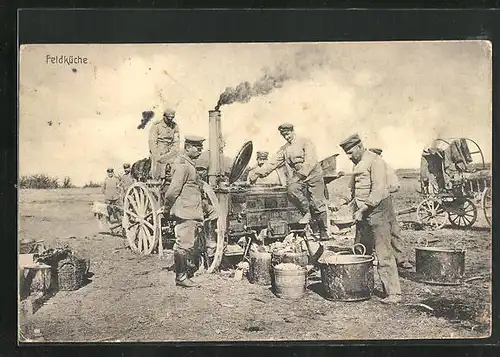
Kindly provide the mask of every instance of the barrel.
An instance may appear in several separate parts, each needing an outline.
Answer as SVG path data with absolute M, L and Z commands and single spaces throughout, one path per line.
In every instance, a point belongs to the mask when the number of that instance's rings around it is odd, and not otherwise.
M 341 301 L 360 301 L 370 299 L 373 292 L 374 286 L 373 257 L 365 255 L 342 255 L 329 252 L 321 257 L 318 262 L 321 272 L 322 283 L 324 287 L 325 296 L 328 300 Z
M 277 297 L 285 299 L 299 299 L 305 294 L 307 282 L 307 269 L 296 264 L 288 263 L 282 263 L 274 266 L 273 283 L 274 291 Z
M 465 250 L 461 249 L 450 249 L 435 247 L 417 247 L 415 251 L 416 265 L 416 279 L 421 282 L 430 284 L 445 285 L 460 285 L 463 277 L 465 268 Z
M 266 252 L 250 252 L 249 256 L 250 260 L 250 264 L 248 276 L 249 282 L 253 284 L 266 285 L 271 285 L 271 271 L 272 267 L 271 260 L 271 254 Z
M 308 264 L 309 257 L 306 251 L 298 252 L 289 252 L 282 250 L 277 250 L 272 253 L 272 265 L 275 266 L 282 263 L 292 263 L 304 267 Z

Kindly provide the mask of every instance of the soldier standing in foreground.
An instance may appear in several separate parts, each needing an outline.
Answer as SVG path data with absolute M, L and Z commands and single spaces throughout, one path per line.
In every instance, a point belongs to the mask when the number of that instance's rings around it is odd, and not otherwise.
M 408 260 L 404 253 L 403 246 L 403 242 L 401 229 L 397 220 L 397 215 L 394 206 L 394 202 L 392 202 L 393 209 L 390 215 L 391 239 L 391 244 L 394 250 L 397 266 L 406 269 L 412 269 L 413 267 L 411 263 Z M 392 201 L 392 195 L 400 190 L 400 186 L 399 181 L 395 172 L 386 162 L 387 178 L 387 183 L 391 201 Z M 372 149 L 368 149 L 381 157 L 383 150 L 378 148 L 371 148 Z
M 154 123 L 153 124 L 150 130 L 149 137 L 149 146 L 151 157 L 151 177 L 156 180 L 165 178 L 166 169 L 168 164 L 172 164 L 176 157 L 179 151 L 179 145 L 180 141 L 178 124 L 174 122 L 175 112 L 173 109 L 166 109 L 163 114 L 163 119 Z
M 117 209 L 112 206 L 116 206 L 120 198 L 120 183 L 118 179 L 114 174 L 114 168 L 107 168 L 107 176 L 104 181 L 102 185 L 101 190 L 105 197 L 105 202 L 108 206 L 108 213 L 110 217 L 114 217 L 115 220 L 118 220 L 118 216 L 115 210 Z
M 189 267 L 187 262 L 192 260 L 197 235 L 201 228 L 204 216 L 202 201 L 202 193 L 199 184 L 199 179 L 194 160 L 199 157 L 203 148 L 203 138 L 192 136 L 185 136 L 184 151 L 174 162 L 172 170 L 172 179 L 170 184 L 164 195 L 164 211 L 169 213 L 176 220 L 175 231 L 174 257 L 176 276 L 175 280 L 177 286 L 189 288 L 197 286 L 188 276 Z
M 324 240 L 329 239 L 327 231 L 328 224 L 327 219 L 325 189 L 325 185 L 323 179 L 323 171 L 317 159 L 314 145 L 310 140 L 300 137 L 296 137 L 293 125 L 286 123 L 279 126 L 278 129 L 287 143 L 281 147 L 274 162 L 267 164 L 260 168 L 256 169 L 249 175 L 248 179 L 250 183 L 256 182 L 257 178 L 266 177 L 274 170 L 284 166 L 287 179 L 288 196 L 291 201 L 301 212 L 305 216 L 298 222 L 303 223 L 310 223 L 313 231 L 319 230 L 320 239 Z
M 339 144 L 354 164 L 351 186 L 352 197 L 355 203 L 356 210 L 354 216 L 356 223 L 356 241 L 364 244 L 369 255 L 374 251 L 378 261 L 377 269 L 384 291 L 388 296 L 380 301 L 386 303 L 397 303 L 401 301 L 401 289 L 397 267 L 391 244 L 390 217 L 393 210 L 392 203 L 388 189 L 386 164 L 377 154 L 365 149 L 358 135 L 354 134 Z

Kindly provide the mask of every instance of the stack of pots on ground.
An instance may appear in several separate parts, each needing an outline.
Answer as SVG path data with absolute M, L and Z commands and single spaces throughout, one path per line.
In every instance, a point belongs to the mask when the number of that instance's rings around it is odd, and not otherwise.
M 426 240 L 425 247 L 415 247 L 416 274 L 416 279 L 421 282 L 429 284 L 444 285 L 460 285 L 464 276 L 465 266 L 465 257 L 466 249 L 457 247 L 457 244 L 464 244 L 460 241 L 456 242 L 454 248 L 432 247 L 428 247 L 428 241 Z
M 273 267 L 273 289 L 277 297 L 285 299 L 299 299 L 305 295 L 307 283 L 307 269 L 303 266 L 292 263 L 281 263 Z
M 328 251 L 319 259 L 318 263 L 321 270 L 321 274 L 325 295 L 328 300 L 341 301 L 360 301 L 370 299 L 373 293 L 374 283 L 373 257 L 365 255 L 367 249 L 365 249 L 361 255 L 351 254 L 347 255 L 334 253 L 335 252 Z
M 272 278 L 271 277 L 272 266 L 271 261 L 271 254 L 267 252 L 257 252 L 251 251 L 249 255 L 250 261 L 249 267 L 248 278 L 249 282 L 253 284 L 264 285 L 271 285 Z

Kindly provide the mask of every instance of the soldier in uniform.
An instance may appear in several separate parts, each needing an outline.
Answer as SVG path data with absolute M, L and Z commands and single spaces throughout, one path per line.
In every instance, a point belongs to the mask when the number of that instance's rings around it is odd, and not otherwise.
M 403 245 L 402 232 L 398 222 L 396 213 L 393 202 L 393 209 L 390 215 L 391 239 L 391 244 L 394 251 L 397 265 L 402 268 L 407 269 L 412 269 L 413 267 L 404 254 Z M 393 194 L 399 191 L 400 187 L 399 181 L 395 172 L 386 162 L 387 178 L 387 183 L 391 201 L 392 199 L 392 194 Z M 384 150 L 377 148 L 370 148 L 369 150 L 380 156 Z
M 281 182 L 276 169 L 275 171 L 271 172 L 268 176 L 261 178 L 257 178 L 255 182 L 256 184 L 279 185 L 280 185 Z M 251 177 L 254 170 L 261 167 L 268 162 L 268 157 L 269 153 L 265 151 L 257 151 L 256 156 L 257 166 L 249 170 L 248 174 L 250 178 Z
M 384 303 L 397 303 L 401 301 L 401 290 L 398 272 L 394 255 L 391 244 L 390 217 L 393 211 L 392 202 L 388 188 L 386 164 L 377 154 L 365 149 L 358 135 L 354 134 L 339 144 L 354 164 L 352 179 L 350 186 L 356 210 L 354 216 L 356 223 L 356 241 L 364 244 L 369 255 L 375 252 L 378 262 L 378 273 L 387 297 L 381 300 Z
M 174 122 L 175 112 L 173 109 L 166 109 L 163 114 L 163 119 L 154 123 L 150 129 L 149 138 L 149 146 L 151 157 L 151 177 L 156 180 L 165 178 L 165 172 L 168 164 L 172 164 L 178 154 L 180 141 L 178 124 Z
M 319 230 L 320 239 L 328 239 L 325 189 L 325 185 L 323 179 L 323 171 L 317 159 L 316 154 L 315 146 L 310 140 L 296 136 L 293 125 L 288 123 L 284 123 L 277 128 L 287 143 L 280 148 L 274 161 L 265 165 L 253 171 L 249 177 L 249 182 L 254 183 L 259 178 L 265 177 L 275 170 L 284 166 L 287 179 L 288 197 L 300 211 L 304 215 L 299 223 L 310 223 L 313 230 Z
M 120 181 L 120 186 L 122 190 L 123 194 L 125 194 L 128 189 L 135 181 L 135 180 L 132 176 L 131 172 L 131 168 L 130 164 L 126 163 L 123 166 L 124 170 L 124 174 L 121 176 Z
M 176 285 L 187 288 L 198 286 L 188 277 L 189 269 L 188 261 L 192 261 L 197 235 L 201 228 L 204 217 L 202 198 L 202 193 L 194 160 L 198 158 L 202 152 L 204 139 L 199 137 L 191 136 L 185 136 L 184 150 L 175 161 L 172 168 L 172 175 L 171 182 L 163 196 L 164 206 L 164 210 L 169 213 L 176 220 L 175 231 L 174 257 L 176 276 Z
M 120 187 L 119 189 L 120 184 L 119 179 L 115 176 L 113 168 L 107 168 L 107 176 L 104 181 L 102 185 L 101 190 L 105 197 L 105 202 L 108 206 L 108 210 L 109 216 L 114 218 L 116 221 L 118 218 L 116 209 L 112 207 L 117 205 L 120 198 Z

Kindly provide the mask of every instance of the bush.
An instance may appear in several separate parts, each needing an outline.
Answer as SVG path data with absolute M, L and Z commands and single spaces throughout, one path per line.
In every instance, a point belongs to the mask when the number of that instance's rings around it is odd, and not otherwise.
M 21 176 L 20 181 L 20 189 L 50 189 L 59 188 L 58 178 L 52 177 L 47 176 L 49 175 L 43 174 L 37 174 L 33 175 L 25 175 Z
M 101 187 L 101 184 L 93 181 L 92 180 L 90 181 L 86 183 L 85 183 L 83 187 L 86 188 L 92 188 Z
M 73 185 L 70 177 L 65 177 L 63 183 L 62 188 L 74 188 L 75 186 Z

